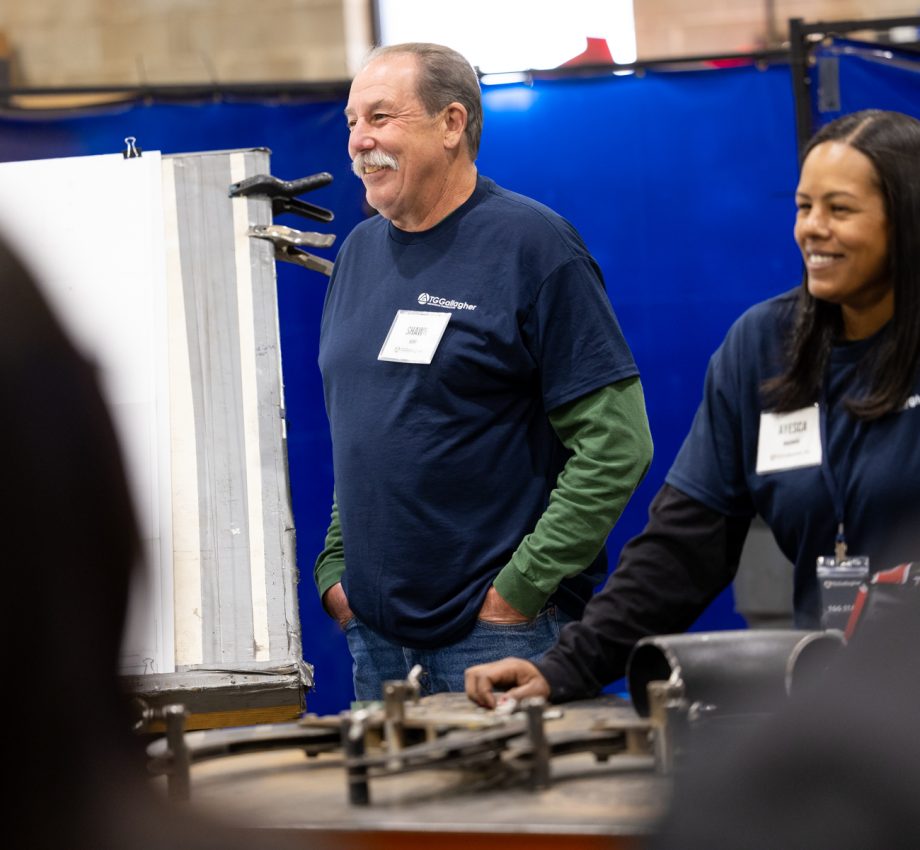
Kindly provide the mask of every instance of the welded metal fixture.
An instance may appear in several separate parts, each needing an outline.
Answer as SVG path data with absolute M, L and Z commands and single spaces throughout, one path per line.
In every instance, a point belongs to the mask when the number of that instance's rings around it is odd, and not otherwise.
M 462 694 L 441 694 L 420 698 L 420 668 L 414 668 L 406 679 L 383 682 L 383 698 L 331 717 L 305 715 L 299 722 L 169 736 L 148 746 L 151 772 L 167 776 L 171 793 L 188 798 L 190 766 L 202 760 L 262 749 L 295 748 L 310 756 L 325 755 L 304 765 L 303 770 L 337 770 L 344 773 L 349 803 L 363 807 L 372 803 L 371 785 L 383 779 L 419 771 L 450 770 L 483 788 L 515 784 L 537 790 L 553 783 L 555 759 L 574 754 L 592 754 L 595 769 L 614 756 L 628 758 L 626 769 L 670 773 L 686 749 L 689 736 L 697 726 L 723 718 L 750 722 L 772 712 L 805 682 L 814 683 L 844 645 L 842 633 L 786 630 L 752 630 L 661 636 L 642 639 L 633 650 L 627 675 L 633 704 L 613 696 L 573 704 L 564 711 L 538 698 L 503 702 L 510 710 L 487 710 L 472 706 Z
M 615 755 L 631 755 L 638 769 L 652 769 L 650 721 L 637 719 L 624 700 L 610 697 L 576 709 L 567 717 L 561 708 L 549 706 L 541 697 L 521 701 L 512 712 L 498 713 L 471 706 L 463 694 L 441 694 L 419 699 L 417 678 L 409 679 L 384 683 L 384 701 L 370 703 L 336 716 L 305 715 L 299 722 L 192 732 L 180 740 L 168 737 L 151 743 L 147 748 L 149 772 L 166 777 L 170 795 L 189 799 L 191 766 L 202 761 L 260 750 L 301 749 L 307 756 L 324 755 L 303 765 L 303 771 L 332 770 L 344 773 L 347 797 L 352 806 L 367 806 L 372 802 L 371 785 L 384 779 L 420 771 L 451 771 L 474 780 L 479 787 L 518 785 L 536 790 L 550 786 L 554 758 L 589 752 L 597 765 Z

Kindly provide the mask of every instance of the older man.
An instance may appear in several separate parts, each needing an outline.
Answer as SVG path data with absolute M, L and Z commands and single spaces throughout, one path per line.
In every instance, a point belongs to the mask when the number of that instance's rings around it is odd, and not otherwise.
M 560 623 L 579 616 L 595 585 L 606 575 L 605 539 L 650 463 L 651 442 L 637 370 L 606 295 L 600 271 L 571 224 L 541 204 L 503 189 L 476 171 L 482 116 L 478 79 L 469 63 L 452 49 L 430 44 L 406 44 L 374 50 L 353 83 L 345 112 L 354 173 L 364 182 L 368 203 L 381 214 L 357 226 L 340 248 L 322 318 L 319 358 L 333 443 L 335 497 L 326 545 L 316 562 L 315 579 L 326 610 L 344 627 L 353 657 L 357 699 L 380 698 L 380 684 L 422 664 L 424 691 L 462 690 L 465 666 L 511 655 L 534 659 L 555 643 Z

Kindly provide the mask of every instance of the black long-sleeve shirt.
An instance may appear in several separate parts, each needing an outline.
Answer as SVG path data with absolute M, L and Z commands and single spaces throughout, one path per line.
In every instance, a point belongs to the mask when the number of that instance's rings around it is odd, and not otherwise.
M 536 664 L 550 685 L 553 703 L 594 696 L 603 685 L 623 676 L 630 652 L 637 641 L 648 635 L 684 632 L 722 590 L 730 584 L 736 574 L 750 519 L 724 516 L 665 483 L 650 505 L 648 523 L 643 531 L 624 546 L 617 567 L 601 590 L 589 601 L 582 619 L 564 628 L 557 645 Z

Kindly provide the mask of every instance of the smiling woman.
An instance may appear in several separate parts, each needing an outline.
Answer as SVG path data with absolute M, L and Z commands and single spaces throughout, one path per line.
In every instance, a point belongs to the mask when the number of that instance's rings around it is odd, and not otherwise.
M 833 346 L 843 340 L 867 339 L 887 328 L 874 346 L 872 365 L 858 398 L 847 398 L 846 407 L 859 417 L 875 418 L 898 410 L 910 395 L 920 355 L 920 253 L 916 233 L 920 220 L 920 121 L 900 113 L 868 110 L 840 117 L 817 133 L 806 149 L 797 196 L 798 212 L 794 234 L 805 258 L 805 280 L 799 295 L 798 318 L 786 372 L 767 386 L 778 411 L 794 410 L 819 395 Z
M 920 558 L 920 406 L 912 401 L 920 396 L 920 148 L 920 121 L 899 113 L 870 110 L 845 116 L 824 127 L 807 146 L 797 193 L 796 238 L 806 263 L 802 286 L 754 306 L 738 319 L 710 361 L 701 405 L 664 485 L 652 504 L 647 529 L 627 544 L 607 585 L 590 601 L 580 622 L 567 626 L 557 645 L 535 664 L 513 658 L 467 670 L 467 691 L 476 702 L 492 705 L 494 685 L 515 686 L 508 694 L 516 699 L 539 694 L 560 701 L 593 695 L 601 686 L 622 676 L 632 647 L 643 636 L 684 631 L 733 579 L 751 519 L 759 514 L 770 528 L 783 554 L 794 563 L 794 609 L 797 628 L 822 628 L 838 601 L 822 597 L 817 567 L 867 565 L 872 572 Z
M 869 337 L 890 320 L 894 311 L 893 288 L 888 266 L 888 219 L 877 172 L 867 156 L 844 142 L 828 141 L 815 146 L 804 162 L 799 187 L 796 193 L 798 212 L 794 233 L 805 260 L 808 292 L 813 296 L 840 306 L 844 336 L 851 340 Z

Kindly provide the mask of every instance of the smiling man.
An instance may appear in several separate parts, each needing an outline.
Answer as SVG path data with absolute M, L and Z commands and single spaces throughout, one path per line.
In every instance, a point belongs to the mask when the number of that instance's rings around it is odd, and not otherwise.
M 379 699 L 383 680 L 405 678 L 413 665 L 421 663 L 423 692 L 463 691 L 465 667 L 512 655 L 534 659 L 555 643 L 561 623 L 579 617 L 594 587 L 606 575 L 605 539 L 650 463 L 651 441 L 637 369 L 607 297 L 600 270 L 572 225 L 543 205 L 502 188 L 478 173 L 475 163 L 482 127 L 480 90 L 475 71 L 461 55 L 437 44 L 406 44 L 374 50 L 353 82 L 345 112 L 353 169 L 378 215 L 356 227 L 339 251 L 324 307 L 319 358 L 333 443 L 335 496 L 326 545 L 313 571 L 325 608 L 345 630 L 353 657 L 356 699 Z

